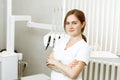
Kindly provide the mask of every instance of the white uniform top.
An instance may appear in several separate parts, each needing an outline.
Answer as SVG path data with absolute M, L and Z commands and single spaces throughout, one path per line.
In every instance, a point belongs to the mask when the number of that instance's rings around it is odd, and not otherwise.
M 76 43 L 72 46 L 70 47 L 66 50 L 65 49 L 66 45 L 70 38 L 63 38 L 59 40 L 58 40 L 55 45 L 54 49 L 53 49 L 55 53 L 54 54 L 55 59 L 56 59 L 62 62 L 63 64 L 68 65 L 72 63 L 72 61 L 76 59 L 76 60 L 85 62 L 87 65 L 89 61 L 90 49 L 87 43 L 83 40 L 81 40 Z M 71 79 L 65 75 L 61 73 L 54 71 L 52 71 L 51 74 L 51 80 L 73 80 Z M 80 80 L 80 74 L 79 77 L 75 80 Z

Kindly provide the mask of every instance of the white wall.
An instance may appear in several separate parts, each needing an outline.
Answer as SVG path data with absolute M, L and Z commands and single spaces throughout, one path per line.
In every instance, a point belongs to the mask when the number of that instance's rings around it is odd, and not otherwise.
M 66 11 L 73 8 L 76 8 L 81 10 L 84 11 L 84 12 L 86 16 L 86 22 L 87 26 L 86 24 L 85 35 L 86 33 L 88 43 L 92 46 L 97 47 L 93 50 L 98 50 L 107 51 L 111 52 L 116 55 L 120 55 L 120 40 L 119 42 L 120 38 L 120 11 L 119 7 L 120 5 L 120 1 L 118 0 L 73 0 L 75 1 L 71 0 L 66 0 Z
M 46 58 L 49 54 L 51 50 L 50 48 L 46 51 L 45 52 L 45 47 L 43 45 L 43 36 L 49 32 L 48 30 L 36 29 L 29 28 L 26 26 L 26 22 L 16 22 L 15 35 L 15 49 L 19 52 L 23 53 L 23 60 L 28 62 L 28 66 L 26 72 L 25 70 L 25 75 L 31 75 L 37 73 L 45 73 L 49 75 L 50 71 L 45 65 Z M 61 5 L 61 0 L 28 0 L 13 0 L 13 5 L 12 14 L 17 15 L 30 15 L 32 16 L 32 20 L 36 22 L 47 23 L 52 23 L 53 13 L 53 7 Z M 5 48 L 6 44 L 6 0 L 0 0 L 0 50 Z
M 28 62 L 28 66 L 25 72 L 25 75 L 30 75 L 38 73 L 44 73 L 49 74 L 50 70 L 45 66 L 46 57 L 49 55 L 50 51 L 50 49 L 47 51 L 45 51 L 45 47 L 43 45 L 43 36 L 49 32 L 45 30 L 43 30 L 35 29 L 26 27 L 26 22 L 17 22 L 16 25 L 15 40 L 15 48 L 18 52 L 22 52 L 23 54 L 23 60 Z
M 22 52 L 23 54 L 23 60 L 28 62 L 28 66 L 25 72 L 25 75 L 30 75 L 38 73 L 45 73 L 49 75 L 50 73 L 50 69 L 48 69 L 45 65 L 46 58 L 49 54 L 51 50 L 50 48 L 46 51 L 45 52 L 45 48 L 43 44 L 43 36 L 49 32 L 48 30 L 37 29 L 29 28 L 26 26 L 26 22 L 16 22 L 15 35 L 15 48 L 18 52 Z M 50 23 L 50 24 L 52 23 L 53 15 L 53 7 L 61 5 L 62 1 L 63 0 L 13 0 L 13 14 L 16 15 L 30 15 L 32 16 L 32 20 L 36 22 L 46 23 Z
M 0 50 L 4 48 L 5 46 L 5 40 L 4 42 L 5 38 L 5 28 L 4 21 L 5 19 L 4 18 L 5 14 L 4 16 L 5 11 L 4 8 L 5 10 L 4 5 L 4 0 L 0 0 Z

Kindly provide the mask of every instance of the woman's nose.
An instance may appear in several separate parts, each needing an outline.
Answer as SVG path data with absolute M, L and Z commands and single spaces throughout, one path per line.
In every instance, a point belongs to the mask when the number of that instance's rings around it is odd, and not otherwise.
M 73 25 L 71 24 L 70 23 L 69 28 L 73 28 Z

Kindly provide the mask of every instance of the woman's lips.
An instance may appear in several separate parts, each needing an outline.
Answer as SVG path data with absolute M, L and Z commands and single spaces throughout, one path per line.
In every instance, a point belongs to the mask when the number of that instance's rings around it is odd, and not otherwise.
M 69 30 L 69 32 L 73 32 L 75 30 Z

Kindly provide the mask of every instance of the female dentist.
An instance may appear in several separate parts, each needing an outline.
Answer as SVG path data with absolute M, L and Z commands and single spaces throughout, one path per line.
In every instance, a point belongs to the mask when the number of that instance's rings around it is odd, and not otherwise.
M 58 40 L 55 44 L 55 48 L 54 46 L 53 50 L 47 59 L 46 64 L 51 70 L 52 68 L 51 76 L 51 80 L 81 80 L 80 74 L 84 68 L 89 62 L 90 54 L 91 51 L 89 45 L 88 46 L 86 38 L 83 34 L 85 27 L 86 24 L 85 17 L 84 13 L 80 10 L 76 9 L 73 9 L 69 11 L 66 15 L 64 21 L 64 26 L 65 32 L 70 36 L 68 37 L 62 38 Z

